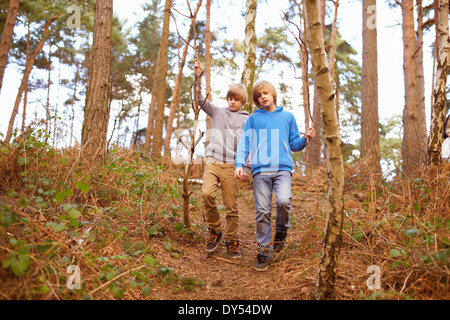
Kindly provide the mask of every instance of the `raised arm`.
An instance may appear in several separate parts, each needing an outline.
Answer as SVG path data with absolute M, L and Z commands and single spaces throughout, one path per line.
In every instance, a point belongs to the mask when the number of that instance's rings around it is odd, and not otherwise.
M 210 116 L 212 117 L 218 107 L 205 98 L 202 93 L 201 86 L 201 80 L 203 72 L 203 69 L 201 64 L 196 58 L 195 60 L 194 66 L 195 74 L 195 83 L 196 85 L 198 80 L 199 82 L 199 92 L 198 101 L 199 105 L 203 110 L 205 112 Z M 194 89 L 194 99 L 196 93 Z

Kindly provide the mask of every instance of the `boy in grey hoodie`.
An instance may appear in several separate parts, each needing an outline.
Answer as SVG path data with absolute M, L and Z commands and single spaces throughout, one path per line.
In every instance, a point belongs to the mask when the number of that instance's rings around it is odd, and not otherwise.
M 212 129 L 206 155 L 206 164 L 203 179 L 203 200 L 206 219 L 209 229 L 209 236 L 206 249 L 208 253 L 214 252 L 217 248 L 222 235 L 221 222 L 215 199 L 215 194 L 220 184 L 226 215 L 226 240 L 228 253 L 234 258 L 240 256 L 239 249 L 239 235 L 238 231 L 239 221 L 237 206 L 238 182 L 234 174 L 234 165 L 236 149 L 244 126 L 249 116 L 248 112 L 240 109 L 246 103 L 247 97 L 246 88 L 240 84 L 230 86 L 227 95 L 228 108 L 218 107 L 209 101 L 199 92 L 198 102 L 203 111 L 212 118 Z M 196 81 L 201 82 L 202 67 L 199 61 L 195 60 L 195 69 Z M 244 181 L 249 180 L 250 167 L 246 165 L 243 176 L 239 180 Z

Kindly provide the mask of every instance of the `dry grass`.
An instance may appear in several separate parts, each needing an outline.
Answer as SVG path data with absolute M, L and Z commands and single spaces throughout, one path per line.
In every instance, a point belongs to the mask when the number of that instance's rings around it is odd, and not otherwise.
M 250 183 L 241 184 L 239 203 L 241 222 L 241 258 L 231 260 L 222 247 L 217 254 L 209 256 L 204 251 L 205 224 L 203 216 L 200 186 L 192 185 L 191 212 L 194 230 L 189 232 L 183 228 L 181 213 L 181 187 L 177 181 L 183 169 L 166 160 L 156 161 L 128 150 L 113 150 L 104 164 L 85 163 L 76 149 L 55 150 L 42 145 L 32 136 L 0 149 L 0 258 L 3 266 L 0 270 L 0 299 L 307 299 L 311 299 L 318 267 L 326 218 L 326 172 L 322 168 L 307 176 L 293 175 L 293 206 L 290 229 L 285 249 L 279 254 L 268 272 L 260 273 L 253 270 L 256 247 L 254 232 L 254 208 Z M 346 216 L 334 299 L 449 299 L 450 230 L 450 165 L 424 169 L 417 178 L 386 182 L 371 174 L 362 162 L 346 169 L 345 208 Z M 381 273 L 381 290 L 368 290 L 366 282 L 370 275 L 366 269 L 372 265 L 379 266 Z M 81 269 L 81 289 L 67 289 L 66 282 L 70 275 L 66 270 L 72 264 Z M 81 215 L 70 220 L 69 208 L 75 208 L 70 214 Z M 195 176 L 202 177 L 200 165 Z

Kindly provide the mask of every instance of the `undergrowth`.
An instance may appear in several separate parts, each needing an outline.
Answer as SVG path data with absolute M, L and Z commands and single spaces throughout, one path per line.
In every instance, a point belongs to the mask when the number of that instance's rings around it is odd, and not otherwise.
M 129 150 L 116 148 L 109 151 L 107 158 L 101 165 L 86 162 L 78 149 L 55 149 L 46 144 L 42 131 L 36 130 L 15 139 L 12 144 L 0 146 L 0 293 L 1 299 L 168 299 L 181 292 L 190 293 L 205 285 L 204 279 L 182 275 L 165 262 L 190 254 L 185 252 L 187 246 L 202 243 L 205 231 L 195 224 L 192 232 L 185 229 L 182 217 L 182 187 L 178 179 L 182 174 L 182 169 L 163 159 L 158 161 Z M 344 197 L 345 217 L 335 299 L 448 299 L 450 290 L 450 239 L 450 166 L 424 168 L 417 177 L 386 181 L 366 172 L 364 162 L 346 168 Z M 294 183 L 308 184 L 312 180 L 319 194 L 315 212 L 308 212 L 306 220 L 296 212 L 291 215 L 293 235 L 300 234 L 285 250 L 283 259 L 274 266 L 279 278 L 278 289 L 296 282 L 295 288 L 301 288 L 297 296 L 302 299 L 313 281 L 305 276 L 307 270 L 317 270 L 326 216 L 326 192 L 320 186 L 326 184 L 326 174 L 319 178 L 293 176 Z M 377 266 L 381 273 L 381 288 L 369 291 L 366 284 L 368 266 Z M 201 214 L 201 200 L 191 195 L 192 213 Z M 294 197 L 306 196 L 295 191 Z
M 159 261 L 160 247 L 173 256 L 177 254 L 176 245 L 173 241 L 197 241 L 196 231 L 186 231 L 181 216 L 181 187 L 176 178 L 177 174 L 163 161 L 157 162 L 127 150 L 112 149 L 103 164 L 91 164 L 82 159 L 79 150 L 71 149 L 57 150 L 42 142 L 44 140 L 42 130 L 28 132 L 26 136 L 17 137 L 12 144 L 0 148 L 0 258 L 2 265 L 0 272 L 0 294 L 2 299 L 105 299 L 120 298 L 137 299 L 141 298 L 152 299 L 152 290 L 156 284 L 166 284 L 170 282 L 171 290 L 190 290 L 196 281 L 179 278 L 176 272 Z
M 342 300 L 364 299 L 373 300 L 429 300 L 450 299 L 450 164 L 439 167 L 423 168 L 415 178 L 400 178 L 393 181 L 387 181 L 372 173 L 363 160 L 345 168 L 344 203 L 344 217 L 341 246 L 333 299 Z M 327 217 L 326 188 L 327 179 L 326 168 L 322 166 L 313 176 L 293 175 L 294 206 L 291 217 L 290 243 L 282 253 L 274 271 L 280 278 L 277 282 L 277 287 L 289 292 L 293 287 L 296 291 L 295 299 L 314 299 L 314 288 L 318 267 L 322 254 L 322 244 Z
M 450 286 L 450 164 L 439 167 L 425 167 L 413 178 L 403 178 L 389 182 L 380 179 L 370 174 L 362 161 L 355 166 L 347 168 L 345 180 L 347 185 L 345 208 L 346 217 L 343 228 L 344 243 L 343 248 L 344 256 L 355 263 L 355 269 L 373 265 L 379 267 L 381 283 L 377 290 L 369 290 L 365 287 L 359 287 L 359 298 L 376 299 L 448 299 Z M 364 283 L 361 279 L 351 279 Z

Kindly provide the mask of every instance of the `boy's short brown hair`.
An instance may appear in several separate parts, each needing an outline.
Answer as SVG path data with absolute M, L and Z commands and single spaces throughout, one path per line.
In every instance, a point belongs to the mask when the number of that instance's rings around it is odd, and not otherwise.
M 243 106 L 246 103 L 247 99 L 247 91 L 244 85 L 242 84 L 232 84 L 228 90 L 226 98 L 228 100 L 229 98 L 233 98 L 242 102 Z
M 265 80 L 261 80 L 254 85 L 252 94 L 253 96 L 253 101 L 255 105 L 259 107 L 258 98 L 261 93 L 261 92 L 266 91 L 272 95 L 273 97 L 274 102 L 275 106 L 277 102 L 277 93 L 274 86 L 270 82 Z

